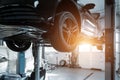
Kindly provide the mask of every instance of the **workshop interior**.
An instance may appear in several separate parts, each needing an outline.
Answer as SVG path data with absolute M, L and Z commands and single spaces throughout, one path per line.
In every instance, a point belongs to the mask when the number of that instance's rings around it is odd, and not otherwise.
M 120 0 L 62 0 L 0 0 L 0 80 L 120 80 L 120 23 Z

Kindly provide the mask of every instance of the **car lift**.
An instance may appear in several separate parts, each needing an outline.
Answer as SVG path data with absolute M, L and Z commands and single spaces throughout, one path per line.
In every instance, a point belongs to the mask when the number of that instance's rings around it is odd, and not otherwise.
M 115 0 L 105 0 L 105 80 L 115 80 L 115 74 L 114 59 L 114 30 L 115 24 L 114 26 L 115 22 L 114 23 L 115 16 L 114 18 L 115 14 L 115 8 L 114 10 L 115 6 L 114 3 L 115 5 Z
M 38 40 L 36 40 L 33 42 L 32 51 L 34 57 L 34 61 L 35 69 L 34 67 L 35 71 L 35 80 L 40 80 L 40 56 L 39 49 L 40 45 Z
M 34 58 L 34 64 L 35 68 L 34 66 L 35 72 L 35 79 L 33 80 L 40 80 L 40 54 L 42 51 L 43 53 L 43 50 L 40 52 L 39 51 L 40 44 L 38 40 L 35 40 L 33 43 L 32 47 L 32 51 Z M 25 71 L 25 53 L 23 52 L 19 52 L 18 57 L 18 61 L 17 74 L 19 74 L 21 76 L 21 80 L 26 80 L 25 76 L 26 78 Z M 41 46 L 42 48 L 42 45 Z
M 114 75 L 115 73 L 114 68 L 115 70 L 114 65 L 114 18 L 115 20 L 114 15 L 115 15 L 114 12 L 115 12 L 114 10 L 114 6 L 115 0 L 105 0 L 105 80 L 115 80 L 115 75 Z M 36 40 L 33 44 L 35 45 L 33 46 L 35 50 L 33 51 L 35 51 L 34 54 L 36 54 L 35 59 L 35 80 L 40 80 L 39 67 L 39 57 L 40 59 L 39 54 L 39 45 L 37 41 Z M 20 52 L 19 56 L 18 54 L 19 57 L 18 64 L 19 62 L 18 73 L 23 76 L 25 75 L 24 71 L 25 67 L 25 63 L 24 63 L 25 61 L 24 52 Z
M 25 77 L 25 53 L 23 52 L 19 52 L 18 55 L 18 60 L 17 73 L 18 74 L 22 77 Z

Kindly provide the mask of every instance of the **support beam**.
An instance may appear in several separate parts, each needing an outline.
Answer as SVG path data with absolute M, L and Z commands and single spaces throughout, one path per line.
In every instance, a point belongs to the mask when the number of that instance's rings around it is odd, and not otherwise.
M 40 58 L 39 49 L 39 45 L 40 45 L 38 41 L 37 40 L 33 42 L 32 51 L 33 51 L 34 61 L 35 69 L 34 67 L 35 71 L 35 80 L 40 80 Z
M 78 51 L 78 46 L 73 52 L 72 50 L 71 61 L 71 67 L 79 67 L 78 64 L 78 54 L 79 56 Z
M 115 0 L 105 0 L 105 80 L 114 80 L 114 20 L 115 22 L 114 18 L 115 20 L 114 14 L 115 10 L 114 12 L 114 6 Z
M 42 49 L 42 59 L 45 59 L 45 45 L 43 44 L 41 45 Z

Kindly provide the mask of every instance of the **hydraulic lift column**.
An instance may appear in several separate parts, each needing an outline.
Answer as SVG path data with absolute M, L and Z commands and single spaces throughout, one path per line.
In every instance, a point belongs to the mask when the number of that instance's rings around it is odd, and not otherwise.
M 23 52 L 19 52 L 18 55 L 18 61 L 17 72 L 22 78 L 26 76 L 25 73 L 25 53 Z
M 34 62 L 35 68 L 34 66 L 35 72 L 35 80 L 40 80 L 40 58 L 39 49 L 40 45 L 38 40 L 36 40 L 33 42 L 32 49 L 34 58 Z
M 105 0 L 105 80 L 114 80 L 114 20 L 115 22 L 114 18 L 115 20 L 114 15 L 115 11 L 114 10 L 114 6 L 115 0 Z

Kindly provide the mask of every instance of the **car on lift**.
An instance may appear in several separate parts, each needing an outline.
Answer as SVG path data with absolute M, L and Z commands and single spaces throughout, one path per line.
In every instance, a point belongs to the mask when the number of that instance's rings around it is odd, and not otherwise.
M 86 39 L 89 40 L 89 39 L 92 40 L 101 41 L 101 37 L 103 36 L 103 31 L 101 31 L 101 27 L 97 24 L 99 24 L 98 19 L 99 21 L 99 14 L 94 14 L 90 12 L 90 9 L 93 9 L 95 5 L 94 4 L 90 4 L 84 5 L 77 3 L 77 0 L 36 0 L 38 1 L 32 0 L 0 0 L 0 39 L 4 40 L 9 48 L 14 51 L 16 51 L 18 52 L 27 50 L 30 46 L 32 42 L 36 41 L 35 40 L 39 41 L 39 43 L 51 43 L 54 48 L 59 51 L 65 52 L 69 52 L 74 50 L 78 44 Z M 93 34 L 92 36 L 90 35 L 90 36 L 87 34 Z M 37 4 L 34 3 L 38 2 L 37 3 Z

